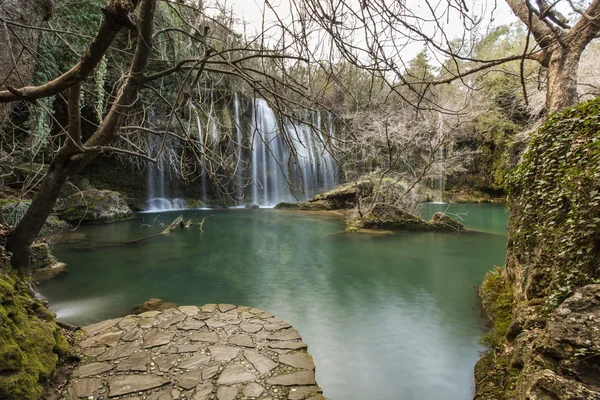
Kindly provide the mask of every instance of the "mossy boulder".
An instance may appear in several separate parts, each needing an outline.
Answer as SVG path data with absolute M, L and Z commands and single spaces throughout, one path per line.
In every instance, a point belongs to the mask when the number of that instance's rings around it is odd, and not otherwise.
M 361 191 L 372 191 L 372 186 L 366 187 L 366 184 L 358 184 L 351 183 L 342 185 L 335 189 L 315 196 L 308 202 L 318 202 L 327 203 L 333 209 L 344 209 L 353 208 L 356 203 L 357 193 L 361 193 Z
M 134 217 L 133 213 L 123 196 L 117 192 L 106 190 L 99 190 L 93 189 L 80 192 L 67 197 L 58 201 L 55 210 L 60 218 L 71 223 L 97 223 L 110 222 L 129 219 Z
M 6 184 L 16 188 L 21 188 L 25 186 L 29 188 L 37 189 L 41 180 L 47 173 L 49 166 L 48 164 L 34 163 L 24 163 L 15 167 Z
M 433 225 L 422 219 L 412 215 L 396 207 L 380 205 L 376 205 L 370 212 L 363 216 L 362 221 L 362 227 L 369 229 L 393 229 L 416 230 L 430 230 L 434 229 Z
M 47 243 L 34 243 L 31 247 L 31 266 L 32 270 L 49 267 L 57 262 L 57 259 L 51 254 L 49 246 Z
M 275 209 L 315 211 L 338 210 L 350 209 L 356 206 L 357 193 L 368 193 L 372 192 L 373 186 L 372 182 L 366 181 L 362 181 L 358 183 L 348 183 L 340 186 L 330 191 L 323 193 L 317 195 L 307 201 L 301 202 L 283 202 L 276 205 Z
M 430 222 L 436 229 L 441 230 L 451 230 L 460 231 L 465 229 L 463 224 L 442 212 L 436 212 L 432 217 Z
M 59 357 L 67 355 L 69 346 L 60 328 L 56 325 L 54 315 L 45 306 L 42 302 L 33 296 L 30 285 L 13 271 L 3 254 L 0 267 L 0 400 L 37 400 L 56 372 Z
M 31 247 L 31 261 L 32 275 L 36 282 L 41 282 L 63 275 L 67 273 L 67 266 L 65 263 L 59 262 L 51 252 L 48 243 L 34 243 Z
M 446 198 L 449 201 L 453 203 L 463 204 L 480 203 L 506 203 L 506 196 L 500 191 L 490 192 L 485 192 L 474 189 L 460 189 L 462 190 L 455 189 L 444 193 Z

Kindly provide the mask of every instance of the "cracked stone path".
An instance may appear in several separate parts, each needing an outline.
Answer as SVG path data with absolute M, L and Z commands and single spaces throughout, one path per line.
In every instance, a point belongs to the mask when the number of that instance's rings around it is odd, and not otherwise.
M 105 321 L 84 327 L 77 334 L 73 351 L 82 358 L 63 393 L 65 399 L 107 400 L 112 399 L 145 400 L 221 400 L 248 399 L 275 400 L 325 399 L 315 380 L 313 360 L 298 332 L 285 322 L 260 309 L 226 304 L 208 304 L 201 307 L 185 306 L 162 311 L 152 311 Z

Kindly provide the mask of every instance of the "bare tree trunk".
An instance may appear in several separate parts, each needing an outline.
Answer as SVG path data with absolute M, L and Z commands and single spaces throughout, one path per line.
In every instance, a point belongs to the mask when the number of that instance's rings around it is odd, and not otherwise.
M 578 49 L 574 50 L 566 47 L 557 47 L 552 51 L 548 65 L 546 96 L 546 103 L 548 114 L 552 114 L 577 103 L 578 101 L 577 84 L 578 78 L 577 74 L 581 53 Z
M 50 18 L 52 14 L 53 4 L 52 0 L 0 0 L 0 49 L 0 86 L 5 87 L 9 86 L 20 87 L 31 84 L 36 64 L 36 60 L 33 52 L 37 50 L 41 31 L 21 27 L 5 22 L 8 21 L 18 23 L 22 25 L 37 27 Z M 0 125 L 1 127 L 12 110 L 13 104 L 0 105 Z
M 13 231 L 7 244 L 7 250 L 13 254 L 12 259 L 12 265 L 20 272 L 24 274 L 29 274 L 31 266 L 30 257 L 30 247 L 39 232 L 50 214 L 62 188 L 68 177 L 68 174 L 65 166 L 58 166 L 53 162 L 50 167 L 49 171 L 43 179 L 39 189 L 30 206 L 23 217 Z

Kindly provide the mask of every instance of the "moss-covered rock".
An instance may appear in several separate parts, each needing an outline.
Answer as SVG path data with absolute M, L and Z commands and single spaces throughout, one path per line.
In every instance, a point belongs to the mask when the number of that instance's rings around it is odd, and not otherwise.
M 476 399 L 499 400 L 506 398 L 509 383 L 516 374 L 510 368 L 510 358 L 506 351 L 508 345 L 505 336 L 512 317 L 514 306 L 513 293 L 502 268 L 497 268 L 487 274 L 484 281 L 479 290 L 482 309 L 490 322 L 490 331 L 479 341 L 488 348 L 476 364 L 474 369 L 476 385 Z
M 30 285 L 16 274 L 9 265 L 3 254 L 0 269 L 0 400 L 37 400 L 56 372 L 59 357 L 67 354 L 69 346 L 59 327 L 55 323 L 54 316 L 41 302 L 32 295 Z
M 502 309 L 506 301 L 506 290 L 510 291 L 514 306 L 509 318 L 503 313 L 501 329 L 495 328 L 488 336 L 491 349 L 478 363 L 476 369 L 476 389 L 480 399 L 600 399 L 600 350 L 598 346 L 600 327 L 600 285 L 596 284 L 599 280 L 600 224 L 600 97 L 552 116 L 536 133 L 521 163 L 508 178 L 510 215 L 506 267 L 501 288 L 495 287 L 488 276 L 480 293 L 491 309 Z M 489 297 L 486 301 L 486 293 L 505 293 Z M 496 389 L 488 392 L 488 386 Z
M 376 205 L 362 218 L 362 227 L 369 229 L 396 229 L 419 230 L 430 230 L 434 229 L 433 225 L 422 219 L 412 215 L 398 208 L 390 206 Z
M 99 223 L 123 220 L 133 218 L 134 216 L 125 199 L 120 193 L 107 190 L 93 190 L 83 191 L 58 201 L 55 210 L 60 218 L 72 223 Z
M 465 229 L 463 224 L 442 212 L 436 212 L 432 217 L 430 222 L 436 229 L 441 230 L 451 230 L 460 231 Z
M 31 266 L 32 270 L 49 267 L 57 262 L 57 259 L 51 254 L 49 246 L 47 243 L 34 243 L 31 247 Z
M 314 211 L 318 211 L 335 210 L 339 209 L 336 205 L 335 201 L 329 200 L 310 200 L 312 201 L 300 202 L 283 202 L 278 204 L 273 208 L 277 209 L 294 210 Z

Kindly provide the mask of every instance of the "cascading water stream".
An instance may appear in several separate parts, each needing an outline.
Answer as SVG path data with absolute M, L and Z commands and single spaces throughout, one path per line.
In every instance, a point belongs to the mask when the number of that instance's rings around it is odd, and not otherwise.
M 203 138 L 201 121 L 199 115 L 198 110 L 191 100 L 189 104 L 194 113 L 196 119 L 198 136 L 199 142 L 199 148 L 201 152 L 205 152 L 205 144 Z M 201 154 L 201 168 L 202 168 L 200 180 L 201 180 L 201 199 L 204 204 L 208 203 L 207 202 L 207 193 L 206 172 L 204 166 L 204 158 Z
M 242 141 L 242 128 L 240 114 L 240 108 L 238 95 L 236 92 L 234 95 L 234 106 L 235 122 L 236 144 L 235 142 L 236 150 L 236 157 L 235 180 L 235 186 L 236 200 L 240 201 L 243 197 L 244 193 L 242 185 L 242 150 L 243 146 Z
M 445 147 L 443 141 L 444 141 L 443 126 L 443 120 L 441 112 L 438 113 L 439 125 L 438 133 L 439 139 L 439 146 L 437 152 L 437 157 L 439 165 L 438 179 L 438 200 L 433 202 L 435 204 L 444 204 L 443 198 L 444 186 L 444 176 L 445 172 L 444 167 L 444 153 Z
M 254 203 L 265 206 L 269 206 L 286 201 L 306 200 L 319 192 L 333 189 L 336 181 L 332 157 L 326 147 L 326 141 L 321 131 L 321 117 L 320 113 L 305 114 L 302 120 L 311 122 L 307 123 L 284 118 L 283 128 L 292 146 L 291 149 L 282 134 L 275 114 L 264 99 L 254 99 L 252 127 L 253 131 L 252 166 L 252 175 L 254 179 L 252 198 Z M 289 163 L 291 157 L 293 157 L 293 162 Z
M 187 203 L 184 199 L 178 198 L 171 198 L 167 197 L 166 179 L 165 172 L 166 168 L 164 154 L 160 154 L 156 163 L 148 161 L 147 170 L 147 188 L 148 192 L 147 205 L 147 211 L 183 209 L 187 208 Z M 156 135 L 148 135 L 148 145 L 151 154 L 155 154 L 159 152 L 161 145 L 161 138 Z
M 206 204 L 208 199 L 209 187 L 205 166 L 207 149 L 213 152 L 228 151 L 227 157 L 234 157 L 232 191 L 237 203 L 244 201 L 264 207 L 271 207 L 281 202 L 304 201 L 318 193 L 333 189 L 338 183 L 336 162 L 331 154 L 334 134 L 333 118 L 330 113 L 326 122 L 329 133 L 324 133 L 323 121 L 320 112 L 305 112 L 297 119 L 284 118 L 279 119 L 266 100 L 258 98 L 251 101 L 250 108 L 251 119 L 244 124 L 240 100 L 235 93 L 233 99 L 234 123 L 220 123 L 215 113 L 211 111 L 207 117 L 206 125 L 201 124 L 200 111 L 190 100 L 189 106 L 195 119 L 201 155 L 201 166 L 200 187 L 202 201 Z M 181 202 L 168 199 L 169 188 L 166 184 L 166 173 L 161 156 L 161 162 L 148 166 L 148 202 L 153 210 L 180 208 Z M 228 134 L 219 131 L 220 127 L 224 127 L 230 125 L 232 130 L 232 145 L 226 146 L 224 142 Z M 160 137 L 154 136 L 149 146 L 155 153 L 160 145 Z M 252 145 L 250 151 L 243 151 L 248 144 Z

